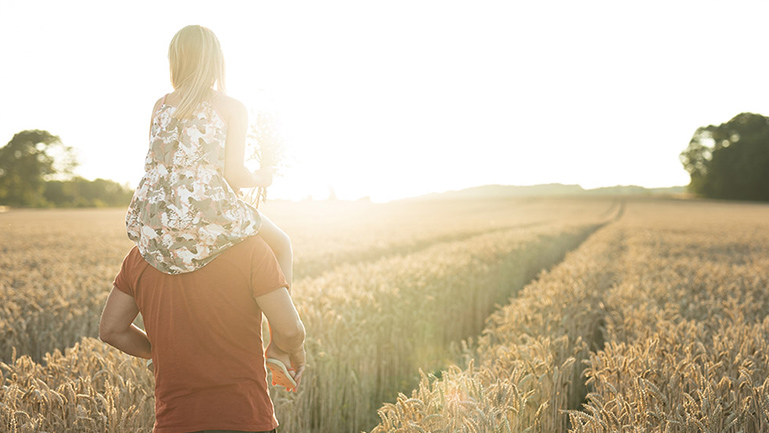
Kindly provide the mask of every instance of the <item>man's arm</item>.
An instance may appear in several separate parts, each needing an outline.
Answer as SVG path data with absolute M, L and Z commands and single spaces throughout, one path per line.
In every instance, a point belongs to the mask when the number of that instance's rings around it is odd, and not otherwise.
M 298 384 L 305 368 L 305 351 L 304 347 L 305 329 L 286 288 L 282 288 L 255 298 L 258 304 L 267 318 L 272 331 L 272 337 L 277 347 L 290 355 L 291 365 L 296 372 L 294 378 Z
M 103 311 L 99 327 L 99 336 L 101 340 L 128 354 L 147 359 L 151 358 L 151 345 L 145 332 L 132 323 L 140 312 L 133 297 L 113 287 Z

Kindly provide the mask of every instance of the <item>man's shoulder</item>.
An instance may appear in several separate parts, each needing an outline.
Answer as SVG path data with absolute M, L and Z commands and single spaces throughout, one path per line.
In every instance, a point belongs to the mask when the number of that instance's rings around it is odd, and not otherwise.
M 138 246 L 134 245 L 131 249 L 126 256 L 126 259 L 131 258 L 129 259 L 136 260 L 142 257 L 140 252 Z
M 217 272 L 221 272 L 231 266 L 239 269 L 251 278 L 250 276 L 256 273 L 264 273 L 267 269 L 274 268 L 278 268 L 277 260 L 273 252 L 267 243 L 260 236 L 256 235 L 247 238 L 229 248 L 207 266 L 217 269 Z
M 155 269 L 145 258 L 137 246 L 133 246 L 133 247 L 126 256 L 124 260 L 124 264 L 128 270 L 137 275 L 144 273 L 148 269 Z
M 260 236 L 256 235 L 254 236 L 250 236 L 229 248 L 225 253 L 225 254 L 241 260 L 252 260 L 254 255 L 261 255 L 272 251 L 266 243 Z
M 120 270 L 116 276 L 113 285 L 122 291 L 132 296 L 134 295 L 134 293 L 136 282 L 141 274 L 149 265 L 142 256 L 137 246 L 134 246 L 126 255 L 123 260 Z
M 125 263 L 133 268 L 138 268 L 143 269 L 148 266 L 150 266 L 149 262 L 144 258 L 137 246 L 133 246 L 126 256 L 124 260 Z

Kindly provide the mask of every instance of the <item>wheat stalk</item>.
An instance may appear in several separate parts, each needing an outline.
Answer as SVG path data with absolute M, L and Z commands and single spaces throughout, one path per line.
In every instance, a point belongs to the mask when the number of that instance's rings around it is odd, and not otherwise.
M 260 110 L 250 114 L 246 145 L 249 150 L 247 161 L 252 161 L 259 165 L 260 169 L 272 168 L 277 176 L 284 167 L 286 162 L 285 153 L 285 141 L 279 127 L 278 115 L 274 111 L 266 110 Z M 244 195 L 242 199 L 256 208 L 267 198 L 266 187 L 250 188 Z

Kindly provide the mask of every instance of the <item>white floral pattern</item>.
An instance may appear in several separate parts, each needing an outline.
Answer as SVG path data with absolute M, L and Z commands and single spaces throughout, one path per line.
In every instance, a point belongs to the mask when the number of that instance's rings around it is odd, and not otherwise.
M 172 117 L 176 107 L 162 104 L 154 116 L 151 130 L 150 147 L 145 162 L 145 174 L 138 185 L 128 209 L 126 220 L 128 237 L 136 243 L 142 255 L 152 266 L 165 273 L 172 274 L 191 272 L 204 266 L 226 249 L 250 236 L 257 234 L 261 223 L 261 217 L 256 209 L 242 201 L 224 178 L 224 146 L 226 134 L 226 123 L 209 102 L 203 102 L 188 119 L 179 119 Z

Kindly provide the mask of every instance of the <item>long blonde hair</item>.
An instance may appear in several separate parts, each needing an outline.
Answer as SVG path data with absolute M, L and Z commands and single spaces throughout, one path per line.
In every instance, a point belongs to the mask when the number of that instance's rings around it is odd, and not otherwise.
M 172 85 L 180 94 L 182 98 L 174 116 L 178 118 L 189 117 L 200 103 L 207 98 L 214 87 L 221 92 L 225 92 L 224 71 L 224 59 L 218 38 L 210 29 L 197 25 L 189 25 L 178 31 L 170 43 L 168 53 Z

